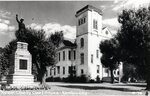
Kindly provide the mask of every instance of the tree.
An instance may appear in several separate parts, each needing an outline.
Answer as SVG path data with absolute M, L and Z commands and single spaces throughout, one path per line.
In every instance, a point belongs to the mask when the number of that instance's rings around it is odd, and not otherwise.
M 53 42 L 50 41 L 51 36 L 50 35 L 47 39 L 43 30 L 38 30 L 40 31 L 34 30 L 30 28 L 31 29 L 26 29 L 24 32 L 16 31 L 15 35 L 16 37 L 16 39 L 11 41 L 8 45 L 5 46 L 4 50 L 3 59 L 1 56 L 0 63 L 2 63 L 7 66 L 2 67 L 8 69 L 13 65 L 11 65 L 11 61 L 10 56 L 12 54 L 16 51 L 17 41 L 25 42 L 28 43 L 28 49 L 29 51 L 32 55 L 32 66 L 37 66 L 32 68 L 32 72 L 38 73 L 36 74 L 37 76 L 37 80 L 41 82 L 42 83 L 44 83 L 45 82 L 46 68 L 48 66 L 54 65 L 55 61 L 55 47 L 53 43 Z
M 41 83 L 45 82 L 45 79 L 46 67 L 54 64 L 55 60 L 55 48 L 52 42 L 48 41 L 50 40 L 46 38 L 45 33 L 43 30 L 36 31 L 36 30 L 29 29 L 27 30 L 23 33 L 24 34 L 18 32 L 17 30 L 16 32 L 16 36 L 18 41 L 23 41 L 28 43 L 28 47 L 29 47 L 28 49 L 29 51 L 32 55 L 32 63 L 35 64 L 35 65 L 37 69 L 37 74 L 38 72 L 37 77 L 38 81 L 42 82 Z
M 114 39 L 109 39 L 111 40 L 106 40 L 101 42 L 100 45 L 100 49 L 102 54 L 101 61 L 104 67 L 109 68 L 111 73 L 111 83 L 114 83 L 114 79 L 113 70 L 116 70 L 114 69 L 118 68 L 119 62 L 118 53 L 117 55 L 118 49 L 118 44 L 116 40 Z
M 129 64 L 135 64 L 140 69 L 139 72 L 142 75 L 146 77 L 147 85 L 147 89 L 150 89 L 150 75 L 149 77 L 150 71 L 150 58 L 149 60 L 150 56 L 150 7 L 146 8 L 141 8 L 137 10 L 131 9 L 127 10 L 123 10 L 121 14 L 119 15 L 118 20 L 121 25 L 120 31 L 118 33 L 116 37 L 116 38 L 119 42 L 120 47 L 122 51 L 121 52 L 122 56 L 120 56 L 122 61 L 125 62 L 127 62 Z
M 9 44 L 4 47 L 1 54 L 0 55 L 0 66 L 1 70 L 0 68 L 1 75 L 5 75 L 5 76 L 9 73 L 9 69 L 11 66 L 10 62 L 11 64 L 11 56 L 10 55 L 14 53 L 16 49 L 16 42 L 18 41 L 14 40 L 11 40 L 13 41 L 9 42 Z
M 64 40 L 63 33 L 61 30 L 60 32 L 56 32 L 53 34 L 51 34 L 49 40 L 57 47 L 58 47 L 60 43 Z

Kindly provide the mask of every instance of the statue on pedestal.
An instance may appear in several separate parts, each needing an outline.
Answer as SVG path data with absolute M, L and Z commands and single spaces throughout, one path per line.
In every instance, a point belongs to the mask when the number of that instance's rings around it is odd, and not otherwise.
M 24 32 L 25 30 L 25 24 L 23 23 L 24 19 L 22 17 L 19 22 L 18 18 L 18 14 L 16 14 L 16 20 L 18 23 L 18 29 L 19 27 L 18 31 Z

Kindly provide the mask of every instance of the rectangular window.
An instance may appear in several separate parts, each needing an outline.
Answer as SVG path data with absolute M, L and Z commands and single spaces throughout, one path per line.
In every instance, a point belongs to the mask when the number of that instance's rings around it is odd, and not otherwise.
M 72 70 L 70 65 L 69 67 L 68 65 L 68 70 L 69 68 L 68 73 L 70 74 Z
M 84 54 L 82 53 L 80 54 L 81 64 L 84 64 Z
M 83 24 L 83 19 L 81 19 L 81 24 Z
M 99 73 L 100 67 L 101 66 L 97 65 L 97 73 Z
M 60 62 L 60 53 L 60 51 L 58 55 L 59 55 L 58 57 Z
M 63 74 L 65 74 L 65 67 L 63 67 Z
M 107 69 L 109 68 L 105 68 L 105 73 L 108 73 L 109 70 Z
M 94 29 L 98 29 L 98 24 L 97 20 L 94 19 L 93 22 L 93 27 Z
M 69 50 L 68 55 L 69 60 L 71 60 L 71 50 L 70 52 Z
M 84 70 L 82 68 L 81 70 L 81 74 L 84 74 Z
M 97 54 L 96 57 L 99 58 L 99 50 L 97 50 L 96 53 Z
M 52 70 L 50 68 L 50 75 L 52 75 Z
M 76 58 L 76 51 L 74 51 L 74 61 Z
M 20 63 L 19 64 L 20 66 L 19 67 L 20 69 L 27 70 L 27 60 L 20 59 Z
M 96 20 L 95 25 L 95 29 L 98 29 L 98 23 L 97 25 L 98 22 Z
M 93 53 L 91 56 L 91 63 L 93 63 Z
M 95 28 L 95 20 L 93 20 L 93 28 Z
M 83 20 L 84 18 L 84 24 L 86 22 L 86 18 L 84 16 Z
M 56 75 L 56 68 L 54 68 L 54 75 Z
M 78 21 L 78 25 L 80 25 L 80 18 Z
M 65 60 L 65 51 L 63 51 L 63 60 Z
M 85 23 L 86 21 L 86 17 L 82 17 L 84 18 L 80 18 L 78 21 L 78 24 L 79 26 Z
M 57 73 L 60 74 L 60 66 L 57 66 Z

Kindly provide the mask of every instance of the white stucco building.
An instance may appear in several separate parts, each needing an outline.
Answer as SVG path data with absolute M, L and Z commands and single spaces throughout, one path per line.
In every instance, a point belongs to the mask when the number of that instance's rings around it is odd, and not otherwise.
M 65 40 L 61 43 L 57 51 L 58 57 L 58 63 L 53 66 L 47 68 L 47 77 L 56 77 L 65 78 L 69 76 L 70 72 L 70 67 L 73 66 L 73 68 L 75 71 L 74 75 L 79 76 L 84 75 L 90 79 L 95 80 L 96 80 L 96 77 L 99 76 L 101 80 L 103 77 L 107 77 L 109 76 L 109 72 L 108 69 L 104 68 L 101 63 L 100 59 L 102 54 L 100 52 L 99 45 L 102 40 L 104 40 L 112 38 L 112 35 L 110 31 L 105 27 L 103 29 L 102 24 L 102 11 L 90 5 L 88 5 L 76 12 L 76 39 L 74 43 L 70 42 L 72 41 Z M 115 76 L 119 76 L 119 72 L 114 72 L 116 73 Z

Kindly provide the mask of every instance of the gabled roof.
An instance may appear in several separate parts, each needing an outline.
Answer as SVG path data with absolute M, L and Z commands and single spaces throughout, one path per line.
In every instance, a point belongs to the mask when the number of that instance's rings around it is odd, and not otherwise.
M 109 32 L 108 35 L 109 33 L 112 37 L 113 36 L 111 32 L 108 27 L 103 27 L 102 30 L 103 33 L 104 31 L 107 32 L 105 31 Z M 105 34 L 106 34 L 106 33 L 105 32 Z
M 57 50 L 61 50 L 67 48 L 73 48 L 73 49 L 77 47 L 76 43 L 72 43 L 71 41 L 67 40 L 63 40 L 61 44 L 59 44 L 59 46 Z
M 63 44 L 66 46 L 71 47 L 75 47 L 76 45 L 77 44 L 70 42 L 72 41 L 67 40 L 63 40 Z
M 97 12 L 101 15 L 102 15 L 102 10 L 101 10 L 97 8 L 92 6 L 92 5 L 88 5 L 84 7 L 78 11 L 77 11 L 75 16 L 77 17 L 84 12 L 88 10 L 92 11 L 93 10 Z

